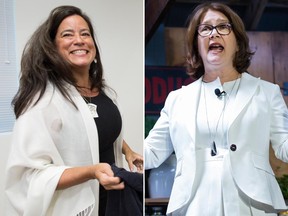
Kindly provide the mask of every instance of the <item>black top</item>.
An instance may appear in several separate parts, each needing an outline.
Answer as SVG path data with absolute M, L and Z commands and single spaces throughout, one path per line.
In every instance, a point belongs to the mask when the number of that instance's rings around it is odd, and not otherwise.
M 97 128 L 98 132 L 99 146 L 99 150 L 100 162 L 110 163 L 108 164 L 112 165 L 115 161 L 114 152 L 113 148 L 113 144 L 119 135 L 122 127 L 122 121 L 120 113 L 117 107 L 109 97 L 102 92 L 100 92 L 99 95 L 91 98 L 86 98 L 86 100 L 96 105 L 97 109 L 98 117 L 94 118 Z
M 98 132 L 99 148 L 99 158 L 100 162 L 110 163 L 108 164 L 112 165 L 115 161 L 114 151 L 113 144 L 119 135 L 121 131 L 122 125 L 122 121 L 120 113 L 117 107 L 109 97 L 102 92 L 100 92 L 99 95 L 91 98 L 85 98 L 86 102 L 92 103 L 96 105 L 97 109 L 98 117 L 94 118 L 97 128 Z M 98 216 L 104 216 L 106 207 L 107 197 L 107 192 L 100 184 L 99 209 Z

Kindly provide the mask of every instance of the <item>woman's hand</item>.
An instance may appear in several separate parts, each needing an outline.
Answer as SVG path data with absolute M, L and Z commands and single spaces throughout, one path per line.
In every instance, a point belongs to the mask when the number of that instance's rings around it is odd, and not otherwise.
M 115 177 L 110 165 L 106 163 L 100 163 L 96 165 L 95 166 L 94 172 L 95 178 L 97 178 L 100 184 L 107 190 L 119 190 L 124 189 L 124 182 L 121 182 L 120 178 L 119 177 Z
M 125 156 L 125 158 L 128 164 L 130 171 L 133 171 L 134 169 L 134 165 L 137 169 L 137 172 L 143 173 L 143 157 L 139 154 L 131 150 L 131 149 L 125 141 L 123 141 L 122 151 Z
M 88 166 L 67 168 L 62 174 L 60 179 L 59 180 L 57 187 L 58 190 L 68 188 L 82 183 L 92 179 L 97 179 L 102 186 L 107 190 L 111 190 L 122 189 L 124 188 L 124 183 L 119 181 L 121 181 L 119 177 L 115 177 L 110 165 L 106 163 L 99 163 L 99 164 Z
M 142 174 L 143 170 L 143 157 L 135 152 L 134 153 L 131 149 L 131 152 L 130 152 L 126 154 L 125 153 L 125 158 L 128 164 L 130 171 L 133 171 L 134 169 L 134 165 L 137 169 L 137 172 L 141 172 Z

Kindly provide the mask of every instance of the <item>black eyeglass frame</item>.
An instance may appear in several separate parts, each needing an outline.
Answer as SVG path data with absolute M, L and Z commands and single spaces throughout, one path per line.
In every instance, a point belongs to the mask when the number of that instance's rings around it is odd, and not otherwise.
M 210 36 L 215 28 L 217 32 L 220 35 L 229 35 L 231 33 L 232 29 L 232 24 L 230 23 L 221 23 L 215 26 L 208 24 L 199 24 L 197 27 L 197 31 L 200 36 L 205 37 Z M 211 27 L 210 33 L 206 35 L 202 35 L 200 31 L 199 32 L 199 27 L 201 27 L 202 26 L 207 26 Z M 229 27 L 227 29 L 230 31 L 227 33 L 223 33 L 225 34 L 218 32 L 220 31 L 216 28 L 219 28 L 221 26 L 225 26 Z

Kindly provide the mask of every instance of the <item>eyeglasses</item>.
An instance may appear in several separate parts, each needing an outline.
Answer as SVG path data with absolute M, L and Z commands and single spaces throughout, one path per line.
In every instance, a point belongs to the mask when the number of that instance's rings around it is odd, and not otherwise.
M 218 34 L 222 35 L 226 35 L 230 34 L 230 33 L 232 29 L 232 25 L 229 23 L 222 23 L 215 26 L 207 24 L 202 24 L 198 25 L 198 34 L 203 37 L 210 36 L 215 28 L 218 33 Z

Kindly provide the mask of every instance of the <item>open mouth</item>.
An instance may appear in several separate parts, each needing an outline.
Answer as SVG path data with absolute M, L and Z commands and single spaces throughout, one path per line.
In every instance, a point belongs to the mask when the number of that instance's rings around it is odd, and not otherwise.
M 216 51 L 223 51 L 224 49 L 224 48 L 221 44 L 217 43 L 212 43 L 214 44 L 209 45 L 209 51 L 213 50 Z

